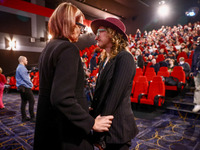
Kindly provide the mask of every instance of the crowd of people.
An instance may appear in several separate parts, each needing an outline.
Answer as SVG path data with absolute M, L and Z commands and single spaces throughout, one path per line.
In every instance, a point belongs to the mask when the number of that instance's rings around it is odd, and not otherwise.
M 192 58 L 192 55 L 196 47 L 197 41 L 197 39 L 200 35 L 200 22 L 195 22 L 194 24 L 190 23 L 189 23 L 185 25 L 179 25 L 171 27 L 169 26 L 162 26 L 160 29 L 147 32 L 148 31 L 144 31 L 144 33 L 141 33 L 139 29 L 137 31 L 135 35 L 129 35 L 129 47 L 131 52 L 135 57 L 136 62 L 138 67 L 143 68 L 143 66 L 150 62 L 155 63 L 155 59 L 157 64 L 159 63 L 159 66 L 156 66 L 155 71 L 157 72 L 158 68 L 163 66 L 167 66 L 168 67 L 170 72 L 173 70 L 173 66 L 179 65 L 183 66 L 184 70 L 186 73 L 186 77 L 188 76 L 191 68 L 191 63 L 188 62 L 187 65 L 185 58 Z M 184 58 L 179 59 L 181 58 L 178 57 L 181 52 L 185 53 Z M 162 60 L 158 59 L 159 55 L 163 55 L 164 56 Z
M 164 66 L 168 67 L 168 72 L 172 72 L 174 66 L 182 66 L 187 80 L 187 86 L 194 86 L 194 83 L 190 76 L 192 61 L 192 56 L 197 46 L 197 39 L 200 35 L 200 22 L 195 22 L 194 24 L 190 23 L 183 25 L 179 25 L 171 27 L 169 26 L 163 26 L 159 29 L 150 31 L 149 32 L 145 31 L 142 34 L 139 28 L 135 34 L 129 34 L 128 38 L 129 46 L 129 50 L 133 55 L 135 59 L 136 65 L 139 68 L 145 69 L 145 67 L 149 66 L 154 68 L 156 73 L 158 72 L 160 67 Z M 85 49 L 82 56 L 83 63 L 85 67 L 86 73 L 87 78 L 91 86 L 91 92 L 95 84 L 93 79 L 97 77 L 98 73 L 99 65 L 99 60 L 101 56 L 102 49 L 95 47 L 93 50 L 93 55 L 96 59 L 96 63 L 94 59 L 90 59 L 92 54 L 88 53 L 88 48 L 86 52 Z M 91 61 L 94 65 L 94 61 L 96 66 L 91 68 Z M 179 54 L 184 54 L 186 55 L 179 57 Z M 160 55 L 162 55 L 162 59 L 158 59 Z M 88 95 L 88 101 L 90 98 Z M 89 93 L 88 91 L 87 89 L 87 93 Z
M 40 88 L 36 117 L 34 113 L 34 99 L 32 91 L 33 84 L 26 66 L 28 62 L 26 56 L 20 56 L 18 60 L 19 64 L 16 70 L 17 89 L 19 90 L 21 97 L 21 108 L 22 122 L 29 121 L 36 122 L 34 141 L 34 150 L 45 149 L 89 149 L 93 150 L 93 144 L 100 148 L 105 149 L 128 150 L 132 140 L 139 132 L 135 121 L 130 99 L 132 84 L 136 72 L 136 68 L 140 68 L 144 70 L 147 66 L 153 67 L 156 73 L 158 72 L 160 67 L 164 66 L 168 67 L 169 72 L 173 71 L 174 66 L 178 65 L 183 67 L 187 79 L 191 79 L 193 74 L 195 84 L 194 103 L 196 104 L 193 111 L 197 113 L 200 109 L 200 103 L 199 96 L 200 88 L 199 84 L 200 78 L 200 22 L 190 23 L 184 26 L 180 25 L 171 27 L 167 26 L 162 26 L 159 30 L 145 31 L 142 33 L 138 28 L 134 35 L 126 36 L 126 27 L 120 20 L 113 18 L 99 19 L 92 21 L 91 27 L 95 35 L 97 45 L 93 47 L 92 51 L 79 51 L 73 42 L 77 42 L 80 35 L 84 31 L 85 25 L 83 25 L 84 15 L 78 8 L 70 3 L 64 2 L 55 9 L 48 23 L 48 28 L 53 38 L 46 46 L 41 54 L 39 62 L 39 82 Z M 2 90 L 6 81 L 0 67 L 0 108 L 4 108 L 2 101 Z M 25 108 L 28 101 L 29 107 L 30 118 L 27 117 Z M 91 103 L 89 110 L 84 93 Z M 191 58 L 191 63 L 186 62 L 187 58 Z M 183 52 L 185 56 L 181 55 Z

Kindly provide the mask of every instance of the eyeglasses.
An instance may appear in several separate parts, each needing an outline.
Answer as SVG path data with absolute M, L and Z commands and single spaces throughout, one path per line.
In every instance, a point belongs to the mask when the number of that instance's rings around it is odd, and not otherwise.
M 106 29 L 98 29 L 96 34 L 97 38 L 100 34 L 100 32 L 106 31 Z
M 81 33 L 84 33 L 85 29 L 86 26 L 78 22 L 76 22 L 76 25 L 78 25 L 80 29 Z

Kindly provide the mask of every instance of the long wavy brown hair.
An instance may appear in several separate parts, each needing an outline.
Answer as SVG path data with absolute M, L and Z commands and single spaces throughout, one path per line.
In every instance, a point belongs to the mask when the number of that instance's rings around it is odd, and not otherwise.
M 127 50 L 128 42 L 128 41 L 124 39 L 122 34 L 118 33 L 114 30 L 110 28 L 106 28 L 107 31 L 111 39 L 112 45 L 110 57 L 110 59 L 114 58 L 119 52 L 126 50 L 129 51 Z M 107 57 L 106 52 L 107 51 L 103 50 L 101 56 L 101 61 L 105 61 L 103 60 Z

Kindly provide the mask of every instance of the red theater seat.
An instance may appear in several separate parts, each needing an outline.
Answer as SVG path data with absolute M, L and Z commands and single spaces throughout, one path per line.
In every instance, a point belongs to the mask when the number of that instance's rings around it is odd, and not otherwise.
M 166 59 L 165 58 L 163 54 L 159 54 L 156 60 L 157 64 L 158 63 L 162 61 Z
M 179 80 L 180 90 L 184 88 L 186 79 L 185 76 L 185 72 L 184 72 L 182 67 L 180 66 L 175 66 L 173 69 L 173 70 L 170 75 L 171 76 L 177 78 Z M 171 90 L 178 91 L 178 86 L 173 86 L 167 85 L 165 86 L 166 90 Z
M 141 96 L 145 94 L 146 96 L 148 89 L 148 82 L 146 77 L 144 76 L 140 76 L 138 80 L 136 81 L 134 86 L 135 86 L 134 90 L 133 91 L 133 96 L 131 98 L 131 102 L 138 103 L 138 96 L 141 95 Z
M 40 91 L 39 90 L 39 78 L 38 77 L 34 77 L 32 83 L 33 83 L 33 87 L 32 90 Z
M 169 77 L 170 75 L 169 71 L 168 73 L 168 68 L 163 66 L 164 67 L 160 67 L 159 72 L 158 70 L 157 76 Z
M 147 97 L 138 98 L 138 103 L 143 104 L 151 105 L 162 106 L 164 104 L 165 96 L 165 85 L 160 76 L 155 76 L 157 77 L 154 77 L 152 82 L 151 82 L 149 86 L 149 90 L 148 95 L 145 96 Z
M 192 64 L 192 59 L 185 59 L 185 63 L 186 61 L 190 66 L 191 68 Z
M 10 89 L 17 89 L 16 85 L 16 81 L 15 76 L 11 76 L 9 84 L 10 85 Z
M 168 67 L 163 66 L 159 68 L 159 71 L 168 71 Z
M 156 76 L 156 72 L 155 72 L 154 68 L 150 67 L 146 69 L 144 76 L 148 77 L 147 78 L 148 83 L 149 82 L 153 80 L 153 76 L 154 78 Z
M 194 51 L 195 50 L 192 50 L 190 56 L 189 54 L 189 59 L 192 59 Z
M 143 76 L 143 72 L 141 68 L 136 68 L 136 73 L 134 77 L 134 81 L 137 81 L 141 75 L 142 76 Z
M 181 57 L 185 57 L 183 58 L 188 59 L 188 56 L 186 52 L 182 52 L 178 54 L 177 58 L 177 62 L 179 62 L 179 58 Z
M 135 87 L 135 81 L 133 81 L 131 94 L 131 98 L 133 95 L 133 94 Z

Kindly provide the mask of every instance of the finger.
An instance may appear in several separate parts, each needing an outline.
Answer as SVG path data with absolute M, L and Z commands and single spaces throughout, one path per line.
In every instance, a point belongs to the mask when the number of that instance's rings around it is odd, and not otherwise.
M 103 127 L 102 130 L 103 132 L 108 131 L 109 131 L 109 128 L 105 127 Z
M 105 128 L 110 128 L 111 126 L 111 124 L 103 124 L 102 127 L 104 128 L 107 127 Z

